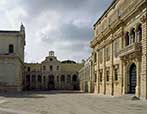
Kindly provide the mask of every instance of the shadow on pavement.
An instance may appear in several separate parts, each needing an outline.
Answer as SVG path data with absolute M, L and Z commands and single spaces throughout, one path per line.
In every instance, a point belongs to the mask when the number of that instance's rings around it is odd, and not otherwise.
M 78 91 L 70 91 L 62 90 L 64 91 L 60 90 L 54 90 L 50 91 L 30 91 L 16 92 L 1 92 L 0 95 L 1 97 L 5 97 L 10 98 L 8 97 L 21 98 L 46 98 L 45 94 L 46 95 L 54 95 L 69 94 L 84 94 L 84 92 Z

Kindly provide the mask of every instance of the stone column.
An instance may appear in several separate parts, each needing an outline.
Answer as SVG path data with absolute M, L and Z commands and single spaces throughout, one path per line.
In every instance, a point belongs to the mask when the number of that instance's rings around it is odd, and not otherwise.
M 48 84 L 49 78 L 47 73 L 46 72 L 45 79 L 45 89 L 48 89 Z
M 36 72 L 35 79 L 36 83 L 35 84 L 35 89 L 38 89 L 38 76 Z
M 41 84 L 41 89 L 44 89 L 44 76 L 42 72 L 41 77 L 42 77 Z
M 142 65 L 141 78 L 141 97 L 145 99 L 147 99 L 147 14 L 146 14 L 142 17 L 141 22 L 142 20 L 142 64 L 141 67 Z

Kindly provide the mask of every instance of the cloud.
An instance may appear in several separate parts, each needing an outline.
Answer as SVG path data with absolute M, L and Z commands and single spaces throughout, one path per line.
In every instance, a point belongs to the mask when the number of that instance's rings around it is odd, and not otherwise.
M 62 60 L 65 59 L 72 59 L 78 61 L 82 60 L 83 58 L 87 59 L 90 54 L 91 50 L 89 46 L 90 42 L 93 38 L 92 26 L 94 23 L 100 16 L 112 1 L 113 0 L 56 0 L 12 0 L 14 1 L 6 0 L 1 0 L 0 5 L 0 12 L 6 11 L 5 13 L 1 13 L 0 16 L 5 18 L 0 20 L 1 28 L 14 29 L 18 28 L 21 22 L 25 23 L 26 31 L 26 47 L 25 54 L 26 52 L 25 61 L 28 62 L 41 62 L 48 53 L 49 50 L 54 50 L 56 53 L 58 58 Z M 7 20 L 9 22 L 4 22 Z

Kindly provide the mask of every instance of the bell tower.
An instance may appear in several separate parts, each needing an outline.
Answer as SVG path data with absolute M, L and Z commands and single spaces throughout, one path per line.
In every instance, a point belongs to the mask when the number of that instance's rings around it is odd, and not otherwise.
M 55 56 L 54 53 L 54 51 L 49 51 L 49 56 Z

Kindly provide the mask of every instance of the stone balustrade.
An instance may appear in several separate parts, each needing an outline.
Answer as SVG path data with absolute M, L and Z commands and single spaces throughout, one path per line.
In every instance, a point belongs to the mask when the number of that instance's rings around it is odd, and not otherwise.
M 130 54 L 136 52 L 141 51 L 141 42 L 138 42 L 134 43 L 124 48 L 119 52 L 119 56 L 122 57 Z

